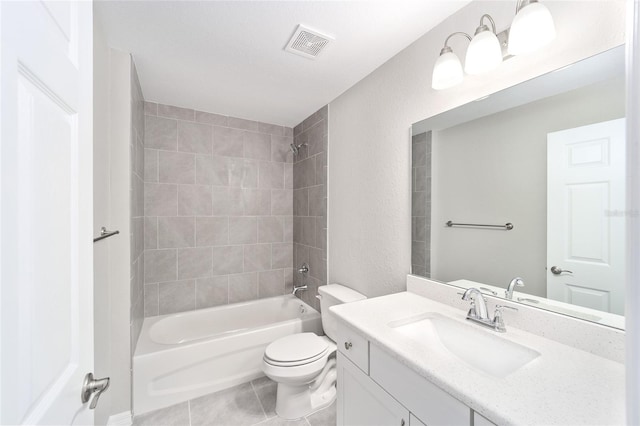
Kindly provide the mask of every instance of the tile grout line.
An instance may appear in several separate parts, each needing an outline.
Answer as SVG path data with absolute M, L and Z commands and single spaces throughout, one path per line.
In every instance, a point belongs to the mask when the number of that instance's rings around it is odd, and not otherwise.
M 268 420 L 269 419 L 267 415 L 261 400 L 255 388 L 253 381 L 250 381 L 250 384 L 255 396 L 256 396 L 257 399 L 265 418 L 265 420 Z

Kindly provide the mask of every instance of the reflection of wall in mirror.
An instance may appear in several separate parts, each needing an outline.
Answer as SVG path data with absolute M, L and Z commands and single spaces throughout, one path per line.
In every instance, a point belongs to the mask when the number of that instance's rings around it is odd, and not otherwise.
M 430 277 L 430 256 L 431 192 L 431 131 L 416 134 L 412 138 L 412 237 L 412 261 L 412 273 L 426 277 Z
M 522 276 L 527 286 L 518 290 L 543 297 L 546 293 L 546 133 L 624 117 L 624 80 L 620 78 L 562 94 L 436 132 L 432 136 L 432 168 L 431 277 L 446 282 L 459 279 L 468 279 L 504 288 L 514 276 Z M 512 222 L 515 228 L 510 231 L 467 228 L 445 228 L 444 223 L 449 220 L 465 223 L 498 224 Z

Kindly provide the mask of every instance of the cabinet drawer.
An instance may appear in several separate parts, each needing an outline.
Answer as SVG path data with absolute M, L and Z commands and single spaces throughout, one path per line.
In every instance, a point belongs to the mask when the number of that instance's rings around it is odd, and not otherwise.
M 471 420 L 471 410 L 462 403 L 433 384 L 374 345 L 370 347 L 370 377 L 388 392 L 400 401 L 423 422 L 430 426 L 451 425 L 469 425 Z
M 367 374 L 369 374 L 369 344 L 367 339 L 356 333 L 347 327 L 340 325 L 337 331 L 337 342 L 336 342 L 338 350 Z

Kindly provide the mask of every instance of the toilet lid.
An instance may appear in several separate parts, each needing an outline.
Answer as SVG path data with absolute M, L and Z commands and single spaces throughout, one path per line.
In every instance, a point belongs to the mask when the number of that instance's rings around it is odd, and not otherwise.
M 295 334 L 283 337 L 269 344 L 265 350 L 265 357 L 272 361 L 280 363 L 300 363 L 306 361 L 310 362 L 316 359 L 326 351 L 329 345 L 327 341 L 312 333 L 308 332 Z

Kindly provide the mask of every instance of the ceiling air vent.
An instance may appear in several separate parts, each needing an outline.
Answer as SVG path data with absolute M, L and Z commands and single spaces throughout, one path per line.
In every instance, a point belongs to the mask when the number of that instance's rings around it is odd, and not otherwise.
M 302 25 L 299 24 L 295 32 L 285 48 L 285 50 L 298 55 L 311 59 L 315 59 L 333 38 L 318 32 Z

